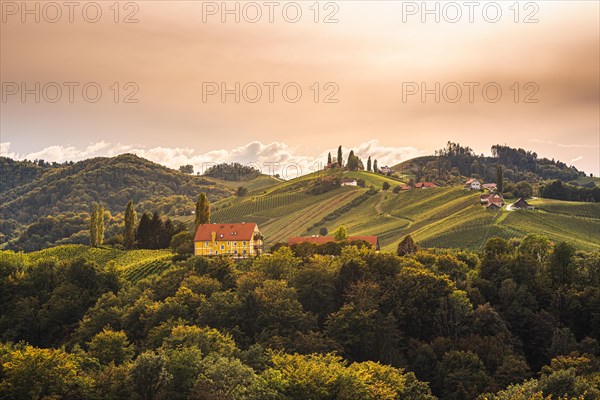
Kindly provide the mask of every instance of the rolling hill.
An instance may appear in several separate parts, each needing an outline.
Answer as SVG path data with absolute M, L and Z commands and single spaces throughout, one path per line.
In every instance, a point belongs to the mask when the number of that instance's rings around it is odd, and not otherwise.
M 42 218 L 52 216 L 62 220 L 64 215 L 89 214 L 92 204 L 97 202 L 103 204 L 107 210 L 114 214 L 124 211 L 127 203 L 131 198 L 138 206 L 138 212 L 159 210 L 164 213 L 175 215 L 184 211 L 189 213 L 193 208 L 193 203 L 200 192 L 206 192 L 211 200 L 215 201 L 233 194 L 233 188 L 211 179 L 201 176 L 185 174 L 130 154 L 125 154 L 110 158 L 94 158 L 75 163 L 58 164 L 41 166 L 27 161 L 15 161 L 4 157 L 0 157 L 0 174 L 3 184 L 0 193 L 0 245 L 17 236 L 30 224 Z
M 286 241 L 290 237 L 300 235 L 316 235 L 321 227 L 326 227 L 330 232 L 342 224 L 353 235 L 379 235 L 383 250 L 393 251 L 404 236 L 410 233 L 422 246 L 479 249 L 489 237 L 498 236 L 506 238 L 521 237 L 531 233 L 543 234 L 556 241 L 567 240 L 573 243 L 577 248 L 589 250 L 600 250 L 600 203 L 568 202 L 544 199 L 531 200 L 536 210 L 494 211 L 485 209 L 479 202 L 479 194 L 451 186 L 397 193 L 379 191 L 372 195 L 367 188 L 353 187 L 342 187 L 317 195 L 307 194 L 308 189 L 317 176 L 312 175 L 281 183 L 249 198 L 224 199 L 213 204 L 212 222 L 228 222 L 251 221 L 259 224 L 267 246 Z M 400 182 L 383 176 L 361 171 L 343 174 L 364 179 L 379 189 L 384 179 L 393 187 Z

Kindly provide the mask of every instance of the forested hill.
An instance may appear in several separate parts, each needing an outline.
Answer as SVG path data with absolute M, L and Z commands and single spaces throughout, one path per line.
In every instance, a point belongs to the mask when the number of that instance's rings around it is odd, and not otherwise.
M 21 226 L 29 224 L 41 217 L 54 216 L 64 213 L 89 212 L 91 205 L 96 202 L 101 202 L 107 210 L 113 213 L 124 211 L 128 200 L 138 203 L 150 200 L 168 201 L 174 198 L 181 200 L 181 196 L 189 198 L 190 202 L 201 192 L 206 192 L 212 201 L 231 195 L 234 191 L 208 178 L 186 174 L 149 161 L 131 154 L 125 154 L 111 158 L 94 158 L 75 163 L 55 164 L 16 161 L 4 157 L 0 158 L 1 189 L 0 194 L 0 213 L 2 221 L 0 231 L 7 239 Z
M 491 146 L 491 157 L 476 154 L 470 147 L 461 145 L 457 143 L 448 142 L 445 148 L 438 150 L 433 156 L 419 157 L 399 164 L 391 168 L 397 172 L 414 175 L 416 180 L 434 180 L 452 183 L 462 182 L 464 177 L 473 177 L 482 179 L 487 182 L 496 182 L 496 165 L 503 165 L 505 179 L 511 182 L 526 181 L 532 183 L 550 179 L 559 179 L 566 182 L 573 181 L 585 176 L 586 174 L 574 167 L 553 159 L 539 158 L 536 152 L 499 145 Z

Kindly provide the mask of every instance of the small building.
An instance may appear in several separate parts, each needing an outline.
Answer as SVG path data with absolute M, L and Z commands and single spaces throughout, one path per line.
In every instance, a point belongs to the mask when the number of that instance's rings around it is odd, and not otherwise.
M 434 188 L 438 186 L 435 183 L 431 182 L 417 182 L 419 183 L 415 183 L 415 188 L 417 189 L 421 189 Z
M 486 204 L 488 203 L 488 199 L 493 195 L 490 194 L 484 194 L 480 196 L 480 201 L 482 204 Z
M 313 243 L 317 244 L 317 245 L 335 241 L 334 236 L 311 236 L 307 237 L 293 237 L 288 239 L 289 246 L 301 243 Z M 347 240 L 350 241 L 365 241 L 371 244 L 372 248 L 377 251 L 380 251 L 380 246 L 378 236 L 349 236 Z
M 357 180 L 352 178 L 343 178 L 341 181 L 341 186 L 357 186 Z
M 263 250 L 263 238 L 256 223 L 246 223 L 245 222 L 232 224 L 200 224 L 194 238 L 194 255 L 199 256 L 213 256 L 224 255 L 243 258 L 261 254 Z
M 382 174 L 391 174 L 393 171 L 390 167 L 386 166 L 383 166 L 380 168 L 379 169 Z
M 485 184 L 481 185 L 481 187 L 489 191 L 495 191 L 497 188 L 497 184 L 495 183 L 487 183 L 489 184 Z
M 465 183 L 464 188 L 470 190 L 481 190 L 481 184 L 477 179 L 471 178 Z
M 512 208 L 517 209 L 523 209 L 532 210 L 535 208 L 534 207 L 527 203 L 524 198 L 519 198 L 512 206 Z
M 485 207 L 488 209 L 497 210 L 503 207 L 500 204 L 492 202 L 493 203 L 487 203 L 489 204 Z
M 400 188 L 403 191 L 407 191 L 412 189 L 410 185 L 401 185 Z
M 497 194 L 493 194 L 488 197 L 487 202 L 488 206 L 490 204 L 496 204 L 500 207 L 502 207 L 505 203 L 504 204 L 504 199 L 501 195 Z

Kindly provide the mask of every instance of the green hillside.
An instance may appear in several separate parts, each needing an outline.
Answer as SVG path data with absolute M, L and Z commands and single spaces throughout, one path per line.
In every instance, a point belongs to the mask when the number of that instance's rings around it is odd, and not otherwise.
M 427 247 L 438 247 L 480 249 L 488 238 L 495 236 L 507 238 L 522 237 L 531 233 L 543 234 L 556 241 L 569 240 L 579 249 L 600 250 L 600 204 L 572 202 L 542 199 L 532 200 L 535 210 L 495 211 L 485 209 L 479 202 L 479 193 L 470 192 L 458 187 L 443 187 L 397 193 L 380 191 L 373 195 L 367 195 L 367 190 L 359 187 L 343 187 L 318 195 L 309 195 L 306 190 L 315 181 L 315 177 L 306 176 L 271 187 L 265 194 L 243 199 L 225 199 L 215 204 L 215 209 L 212 214 L 212 222 L 257 222 L 268 246 L 278 242 L 285 242 L 291 236 L 318 234 L 320 228 L 325 227 L 331 232 L 340 225 L 345 226 L 351 235 L 379 235 L 383 250 L 394 251 L 399 241 L 407 234 L 411 234 L 416 241 Z M 399 183 L 384 176 L 363 172 L 353 172 L 343 175 L 365 180 L 379 189 L 384 180 L 388 180 L 392 186 Z
M 21 259 L 24 264 L 34 264 L 40 261 L 52 259 L 59 261 L 68 261 L 81 258 L 98 263 L 100 265 L 111 265 L 121 272 L 126 279 L 134 282 L 151 274 L 158 273 L 166 269 L 170 264 L 170 260 L 173 255 L 170 250 L 132 250 L 128 251 L 105 247 L 96 248 L 84 245 L 63 245 L 29 253 L 16 253 L 9 251 L 1 251 L 2 257 L 16 257 Z

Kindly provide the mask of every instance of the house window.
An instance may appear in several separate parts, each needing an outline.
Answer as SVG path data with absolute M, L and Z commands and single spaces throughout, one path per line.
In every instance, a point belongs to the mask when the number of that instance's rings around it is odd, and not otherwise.
M 230 242 L 228 240 L 227 242 L 227 246 L 230 246 Z
M 220 246 L 221 250 L 224 250 L 225 247 L 226 246 L 222 245 Z
M 234 250 L 234 254 L 238 254 L 238 251 L 236 250 Z
M 242 242 L 243 246 L 246 246 L 247 245 L 246 241 L 244 241 Z
M 209 246 L 209 242 L 207 240 L 205 243 L 205 247 L 208 247 Z
M 243 251 L 244 256 L 246 253 L 247 255 L 247 251 L 245 248 Z
M 215 255 L 218 255 L 219 254 L 218 250 L 215 250 Z
M 237 247 L 237 242 L 233 242 L 233 246 L 236 247 Z
M 209 255 L 212 255 L 213 253 L 213 251 L 211 250 L 209 250 Z

